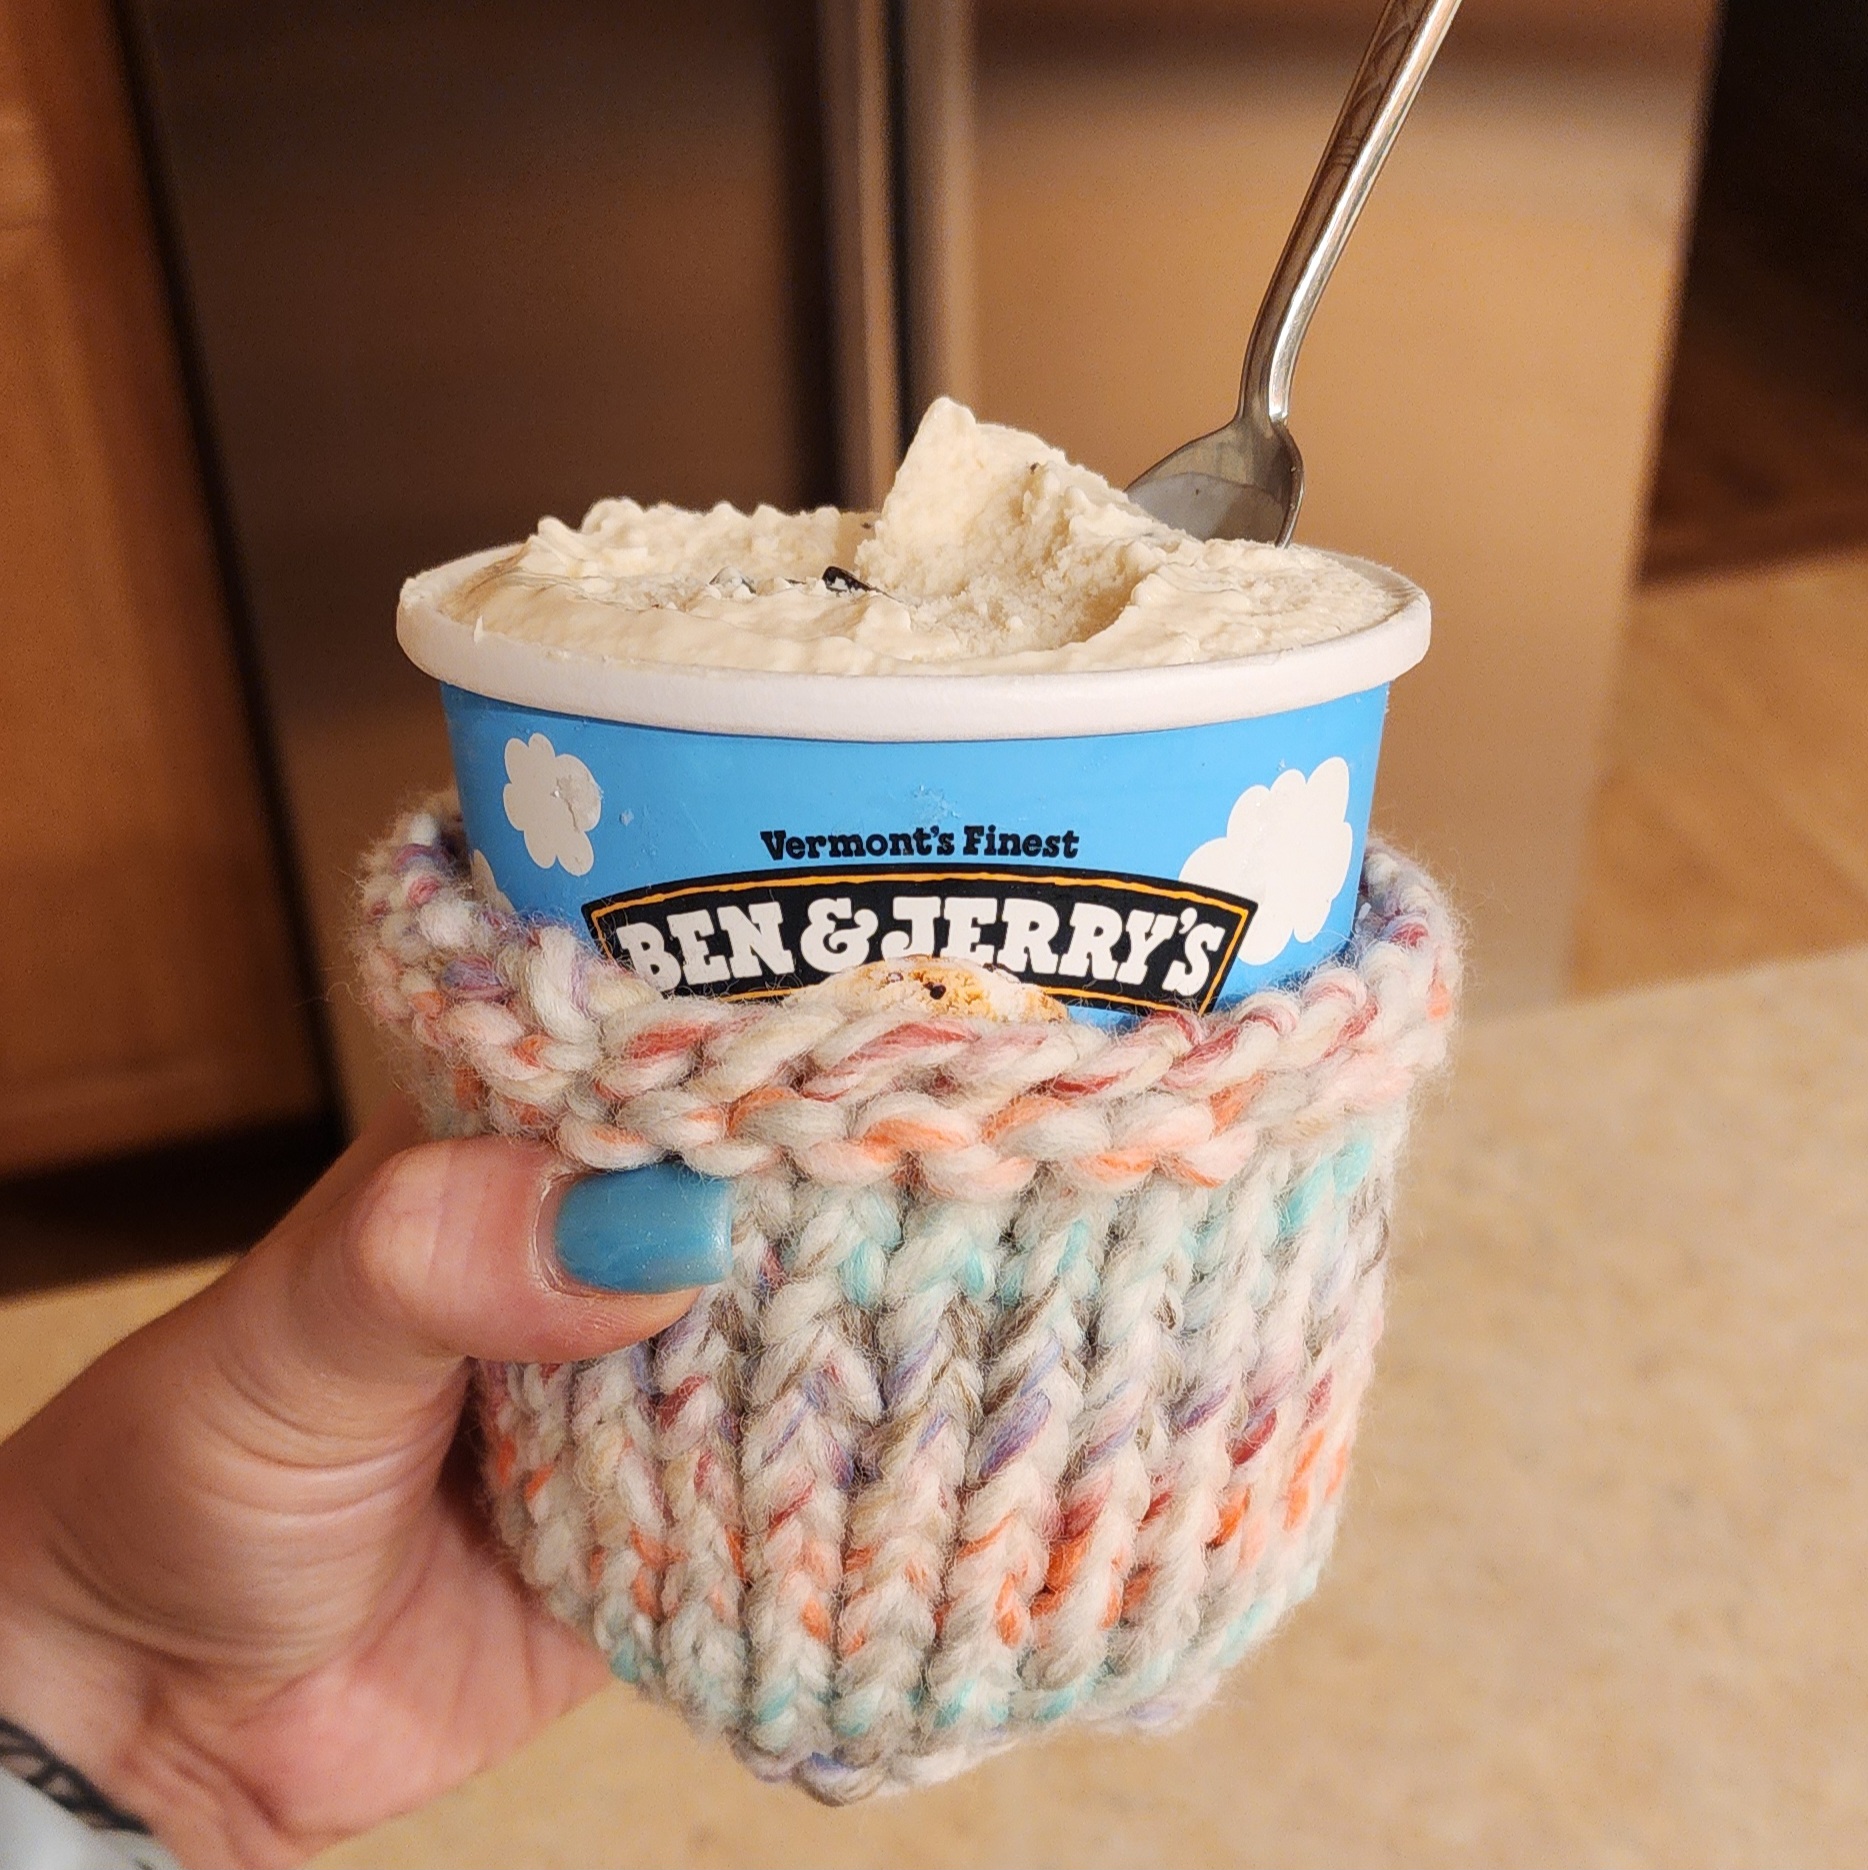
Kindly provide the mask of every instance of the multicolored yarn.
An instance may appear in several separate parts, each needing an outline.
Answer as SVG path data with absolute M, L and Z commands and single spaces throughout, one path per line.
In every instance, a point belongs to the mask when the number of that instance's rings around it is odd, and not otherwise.
M 379 1022 L 408 1042 L 437 1129 L 542 1137 L 590 1168 L 622 1169 L 670 1156 L 738 1182 L 733 1274 L 651 1343 L 582 1365 L 485 1367 L 480 1387 L 495 1523 L 526 1578 L 631 1681 L 731 1745 L 761 1777 L 794 1779 L 830 1802 L 946 1777 L 1017 1735 L 1074 1720 L 1171 1723 L 1210 1697 L 1221 1673 L 1311 1591 L 1329 1546 L 1381 1319 L 1387 1217 L 1411 1088 L 1443 1058 L 1460 972 L 1451 918 L 1427 877 L 1391 852 L 1369 850 L 1354 938 L 1340 961 L 1210 1018 L 1164 1012 L 1125 1029 L 666 997 L 561 927 L 526 924 L 475 898 L 453 807 L 443 800 L 408 817 L 367 862 L 360 947 L 365 998 Z

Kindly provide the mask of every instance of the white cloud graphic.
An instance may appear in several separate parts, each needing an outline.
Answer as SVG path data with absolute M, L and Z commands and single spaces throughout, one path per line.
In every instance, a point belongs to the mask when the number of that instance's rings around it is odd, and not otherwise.
M 504 750 L 509 782 L 503 793 L 504 810 L 511 825 L 522 834 L 529 857 L 543 870 L 559 863 L 571 875 L 582 876 L 593 867 L 594 851 L 587 833 L 600 821 L 602 793 L 588 767 L 575 756 L 558 754 L 548 736 L 536 732 L 527 740 L 509 739 Z
M 1244 897 L 1259 904 L 1240 948 L 1239 959 L 1254 965 L 1273 961 L 1294 938 L 1305 942 L 1317 936 L 1348 877 L 1355 835 L 1346 820 L 1350 775 L 1345 760 L 1332 756 L 1307 777 L 1297 769 L 1284 771 L 1271 786 L 1255 785 L 1241 794 L 1229 814 L 1225 836 L 1202 844 L 1183 865 L 1180 878 Z
M 516 913 L 510 900 L 499 886 L 489 861 L 479 849 L 473 849 L 470 861 L 471 879 L 476 896 L 484 905 L 510 916 Z

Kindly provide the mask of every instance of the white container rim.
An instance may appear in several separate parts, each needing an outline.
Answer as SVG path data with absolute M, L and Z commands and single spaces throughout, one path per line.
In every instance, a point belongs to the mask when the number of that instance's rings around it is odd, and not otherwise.
M 1391 569 L 1347 554 L 1328 554 L 1391 591 L 1395 606 L 1383 620 L 1345 636 L 1246 658 L 1131 669 L 1021 673 L 840 674 L 760 671 L 611 661 L 499 635 L 449 617 L 438 603 L 454 585 L 513 549 L 501 546 L 452 561 L 406 581 L 398 610 L 398 642 L 418 668 L 444 682 L 499 701 L 571 716 L 726 735 L 870 742 L 1029 740 L 1180 728 L 1285 713 L 1383 686 L 1421 661 L 1430 643 L 1430 604 L 1425 592 Z

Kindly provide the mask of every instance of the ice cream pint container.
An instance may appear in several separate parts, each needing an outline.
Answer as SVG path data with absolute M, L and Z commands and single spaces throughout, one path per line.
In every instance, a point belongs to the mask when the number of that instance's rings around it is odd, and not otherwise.
M 1384 619 L 1343 636 L 1230 661 L 1039 673 L 822 674 L 619 663 L 484 631 L 449 614 L 438 600 L 497 556 L 485 552 L 413 578 L 403 591 L 398 636 L 415 663 L 440 681 L 474 876 L 483 898 L 579 928 L 599 949 L 667 991 L 742 999 L 781 994 L 863 965 L 930 955 L 1000 967 L 1099 1022 L 1173 1007 L 1204 1013 L 1307 972 L 1343 948 L 1351 933 L 1390 682 L 1426 654 L 1430 622 L 1426 595 L 1392 571 L 1344 560 L 1393 595 Z

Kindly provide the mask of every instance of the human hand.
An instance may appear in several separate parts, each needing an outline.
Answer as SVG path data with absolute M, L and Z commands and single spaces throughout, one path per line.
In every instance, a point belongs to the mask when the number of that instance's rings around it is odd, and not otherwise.
M 0 1705 L 194 1863 L 282 1865 L 430 1799 L 509 1753 L 609 1679 L 597 1650 L 553 1618 L 503 1565 L 476 1512 L 471 1456 L 458 1437 L 471 1357 L 552 1362 L 597 1357 L 672 1323 L 727 1264 L 727 1186 L 664 1169 L 573 1182 L 549 1149 L 492 1138 L 417 1146 L 413 1113 L 399 1103 L 384 1114 L 263 1242 L 197 1296 L 113 1348 L 0 1448 Z

